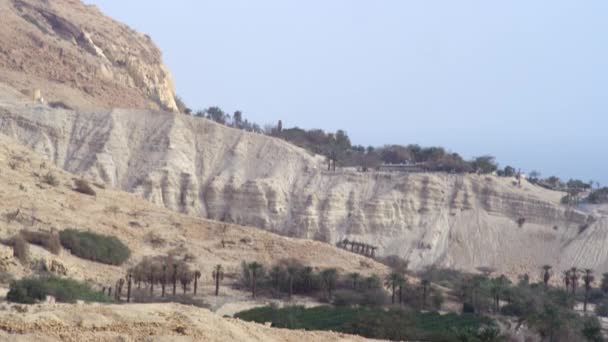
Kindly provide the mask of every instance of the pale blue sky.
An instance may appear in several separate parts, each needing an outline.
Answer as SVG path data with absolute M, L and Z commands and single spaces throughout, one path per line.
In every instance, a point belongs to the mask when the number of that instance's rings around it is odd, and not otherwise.
M 163 51 L 165 60 L 174 75 L 177 92 L 193 110 L 217 105 L 228 111 L 242 110 L 247 118 L 262 124 L 283 120 L 285 125 L 332 130 L 344 128 L 356 144 L 381 145 L 386 143 L 440 145 L 469 157 L 484 154 L 494 154 L 500 163 L 538 170 L 545 176 L 578 177 L 586 181 L 592 179 L 608 184 L 607 136 L 608 124 L 608 1 L 452 0 L 305 0 L 193 0 L 153 1 L 87 0 L 96 4 L 107 14 L 151 36 Z

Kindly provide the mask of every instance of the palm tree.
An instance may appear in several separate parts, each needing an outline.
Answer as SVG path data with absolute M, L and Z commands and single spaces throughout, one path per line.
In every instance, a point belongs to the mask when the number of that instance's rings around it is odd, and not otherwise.
M 293 285 L 294 279 L 297 274 L 299 269 L 296 264 L 292 263 L 287 265 L 286 269 L 288 277 L 289 294 L 289 298 L 291 298 L 293 294 Z
M 548 283 L 552 274 L 551 273 L 552 266 L 548 265 L 544 265 L 543 267 L 542 265 L 543 273 L 543 280 L 545 288 L 546 290 L 548 287 Z
M 127 302 L 130 303 L 131 297 L 132 278 L 132 275 L 131 270 L 128 274 L 127 279 L 128 279 L 127 286 Z
M 215 268 L 212 273 L 212 276 L 215 281 L 216 288 L 215 291 L 215 296 L 218 296 L 219 294 L 219 289 L 220 281 L 223 280 L 224 273 L 223 272 L 222 266 L 218 264 L 218 265 L 215 266 Z
M 251 284 L 252 296 L 255 300 L 256 297 L 257 291 L 257 282 L 258 276 L 262 273 L 263 269 L 263 267 L 260 263 L 256 262 L 253 262 L 247 265 L 251 273 Z
M 578 286 L 578 282 L 579 276 L 578 271 L 576 267 L 572 267 L 570 270 L 570 283 L 572 290 L 572 294 L 575 295 L 577 286 Z
M 601 285 L 601 289 L 605 294 L 608 293 L 608 273 L 603 273 L 602 276 Z
M 184 269 L 180 274 L 180 279 L 179 279 L 182 286 L 184 295 L 185 295 L 187 291 L 187 287 L 192 281 L 194 277 L 191 271 Z
M 165 293 L 167 278 L 167 265 L 163 263 L 162 268 L 161 287 L 161 297 L 165 297 Z
M 378 288 L 382 286 L 380 277 L 376 274 L 374 274 L 366 278 L 365 279 L 365 286 L 367 289 L 371 289 Z
M 570 287 L 570 281 L 571 277 L 570 270 L 565 270 L 567 271 L 563 271 L 563 278 L 566 292 L 569 291 Z
M 404 302 L 404 298 L 403 297 L 404 293 L 404 289 L 407 284 L 407 281 L 403 276 L 399 283 L 398 288 L 398 295 L 399 303 L 401 306 Z
M 479 275 L 475 275 L 471 280 L 470 289 L 471 303 L 476 313 L 478 310 L 478 305 L 477 295 L 479 291 L 481 291 L 483 283 L 487 278 L 484 276 Z
M 592 283 L 594 281 L 593 270 L 589 269 L 585 269 L 583 277 L 584 284 L 585 288 L 584 301 L 584 312 L 587 312 L 587 308 L 588 296 L 591 289 Z
M 175 297 L 176 294 L 176 290 L 178 275 L 177 271 L 178 267 L 178 265 L 179 264 L 175 263 L 171 266 L 173 266 L 172 283 L 173 281 L 173 290 L 172 292 Z
M 429 288 L 431 283 L 430 282 L 428 279 L 422 279 L 421 283 L 422 291 L 423 289 L 423 294 L 422 309 L 424 310 L 426 307 L 426 303 L 427 299 L 428 291 Z
M 280 266 L 276 265 L 277 266 L 273 266 L 269 274 L 272 280 L 272 282 L 273 286 L 276 291 L 279 291 L 280 279 L 280 278 L 282 271 Z
M 491 280 L 491 286 L 490 291 L 492 295 L 494 302 L 494 308 L 497 313 L 500 311 L 500 300 L 501 296 L 505 293 L 505 289 L 507 288 L 509 281 L 503 274 L 499 277 Z
M 197 294 L 198 280 L 201 276 L 202 275 L 200 271 L 198 271 L 198 270 L 194 272 L 194 288 L 193 295 L 195 295 Z
M 302 268 L 302 278 L 304 286 L 305 291 L 307 292 L 311 290 L 312 289 L 313 269 L 313 268 L 309 266 Z
M 151 264 L 148 273 L 148 280 L 150 284 L 150 295 L 153 295 L 154 284 L 156 281 L 156 276 L 157 268 L 155 264 Z
M 328 300 L 332 298 L 332 293 L 336 283 L 337 282 L 338 274 L 337 270 L 334 268 L 328 268 L 330 269 L 326 269 L 321 272 L 321 278 L 325 288 L 326 288 L 328 296 Z
M 386 278 L 384 283 L 387 288 L 391 290 L 391 300 L 392 304 L 395 304 L 395 298 L 396 290 L 403 278 L 399 273 L 395 272 L 390 272 L 392 273 L 388 274 Z
M 356 290 L 358 286 L 358 282 L 360 278 L 360 274 L 356 272 L 352 273 L 350 273 L 349 276 L 350 279 L 352 284 L 352 288 L 355 290 Z

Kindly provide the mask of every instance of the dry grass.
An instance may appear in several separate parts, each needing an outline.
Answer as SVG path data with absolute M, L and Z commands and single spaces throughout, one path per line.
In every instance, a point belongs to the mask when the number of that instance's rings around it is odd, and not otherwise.
M 17 235 L 11 239 L 11 243 L 13 248 L 13 256 L 20 261 L 21 264 L 25 265 L 29 263 L 30 255 L 29 246 L 26 240 L 20 235 Z
M 51 172 L 49 172 L 43 176 L 42 180 L 44 183 L 49 185 L 55 187 L 59 185 L 59 181 L 55 175 Z
M 86 180 L 82 179 L 76 179 L 74 182 L 75 186 L 74 191 L 84 194 L 92 196 L 96 196 L 96 192 L 95 191 Z
M 61 243 L 58 234 L 47 232 L 39 231 L 21 230 L 20 235 L 29 243 L 40 246 L 44 248 L 53 254 L 58 255 L 61 249 Z

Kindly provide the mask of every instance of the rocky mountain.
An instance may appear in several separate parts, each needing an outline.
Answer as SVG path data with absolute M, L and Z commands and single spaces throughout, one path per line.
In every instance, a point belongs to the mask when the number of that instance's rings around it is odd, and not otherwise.
M 137 110 L 70 111 L 17 100 L 6 88 L 0 97 L 0 133 L 10 136 L 31 147 L 64 169 L 136 194 L 154 203 L 177 211 L 223 221 L 258 227 L 292 237 L 320 240 L 333 244 L 345 238 L 378 246 L 380 255 L 397 254 L 409 259 L 414 269 L 433 264 L 466 269 L 489 265 L 507 273 L 535 272 L 545 262 L 560 268 L 576 266 L 608 271 L 607 252 L 601 247 L 607 238 L 608 219 L 603 215 L 560 205 L 559 200 L 564 194 L 543 189 L 525 182 L 519 187 L 514 179 L 475 175 L 455 175 L 439 173 L 396 173 L 343 171 L 327 172 L 322 158 L 275 138 L 229 128 L 204 119 L 166 113 Z
M 353 170 L 326 171 L 323 158 L 275 138 L 228 128 L 204 119 L 172 114 L 176 107 L 171 76 L 162 62 L 160 52 L 148 38 L 104 16 L 94 7 L 72 0 L 0 0 L 0 12 L 5 28 L 0 35 L 0 132 L 32 148 L 65 170 L 135 194 L 151 202 L 179 212 L 227 222 L 258 227 L 287 236 L 318 240 L 333 244 L 346 239 L 378 246 L 379 255 L 397 254 L 408 259 L 414 269 L 434 264 L 471 270 L 480 266 L 491 266 L 507 273 L 536 272 L 539 265 L 549 263 L 561 269 L 576 265 L 608 271 L 603 245 L 608 221 L 605 214 L 560 205 L 561 193 L 546 190 L 525 182 L 520 186 L 512 179 L 489 176 L 430 173 L 409 173 L 357 172 Z M 34 102 L 29 92 L 40 88 L 48 103 Z M 51 102 L 63 102 L 74 110 L 55 105 Z
M 61 102 L 70 107 L 83 109 L 120 107 L 177 110 L 172 77 L 161 58 L 161 53 L 148 36 L 136 32 L 128 27 L 105 16 L 95 7 L 72 0 L 0 0 L 0 16 L 2 23 L 0 34 L 0 81 L 7 84 L 32 97 L 36 89 L 40 90 L 47 102 Z

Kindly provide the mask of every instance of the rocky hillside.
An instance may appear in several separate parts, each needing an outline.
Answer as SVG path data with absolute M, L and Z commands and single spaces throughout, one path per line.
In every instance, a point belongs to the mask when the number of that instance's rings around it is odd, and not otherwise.
M 64 169 L 128 191 L 173 210 L 219 220 L 258 227 L 285 235 L 335 243 L 345 238 L 378 246 L 380 254 L 398 254 L 409 259 L 414 269 L 433 264 L 468 269 L 490 265 L 513 275 L 525 271 L 536 274 L 539 265 L 548 263 L 560 268 L 576 266 L 608 271 L 607 252 L 601 246 L 607 238 L 608 219 L 598 214 L 589 213 L 559 205 L 560 193 L 549 191 L 524 182 L 520 188 L 512 179 L 472 175 L 326 172 L 321 158 L 280 140 L 225 127 L 203 119 L 157 112 L 117 110 L 81 111 L 60 110 L 16 100 L 6 90 L 0 98 L 0 131 L 31 147 Z
M 71 342 L 98 341 L 205 341 L 213 342 L 234 341 L 292 342 L 307 341 L 371 341 L 362 337 L 330 332 L 316 332 L 270 328 L 263 325 L 225 318 L 212 314 L 206 310 L 177 304 L 83 305 L 78 306 L 61 304 L 50 306 L 30 306 L 25 313 L 5 304 L 0 315 L 0 340 L 13 341 L 67 341 Z
M 96 195 L 91 196 L 74 191 L 74 176 L 62 171 L 31 150 L 0 134 L 0 239 L 4 241 L 24 229 L 36 231 L 59 231 L 70 227 L 118 237 L 129 247 L 133 254 L 123 266 L 111 266 L 79 258 L 64 250 L 55 255 L 42 248 L 32 245 L 30 251 L 32 255 L 30 264 L 22 265 L 13 258 L 11 248 L 0 244 L 0 269 L 17 277 L 34 275 L 40 265 L 53 265 L 64 275 L 89 282 L 99 288 L 113 284 L 145 256 L 155 256 L 173 253 L 183 256 L 189 255 L 193 269 L 200 270 L 203 275 L 201 286 L 213 286 L 211 275 L 213 267 L 218 264 L 222 264 L 227 275 L 225 286 L 237 281 L 242 261 L 256 261 L 268 265 L 284 258 L 296 258 L 311 266 L 320 268 L 335 267 L 345 272 L 375 273 L 386 274 L 386 267 L 368 259 L 320 242 L 292 239 L 253 228 L 210 221 L 161 208 L 130 194 L 92 184 Z M 47 174 L 53 175 L 57 184 L 53 186 L 44 181 Z
M 0 34 L 0 81 L 12 86 L 30 97 L 35 89 L 39 89 L 47 102 L 62 102 L 73 108 L 105 108 L 118 107 L 160 109 L 176 111 L 173 82 L 169 72 L 162 62 L 161 53 L 148 36 L 134 31 L 125 25 L 104 16 L 96 7 L 86 5 L 76 0 L 0 0 L 0 16 L 2 23 Z

